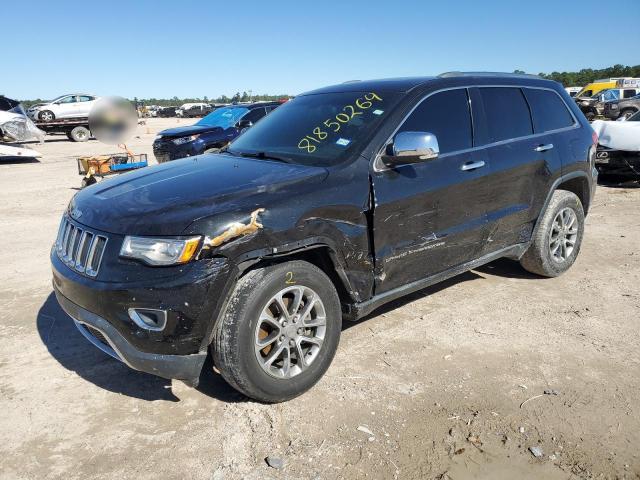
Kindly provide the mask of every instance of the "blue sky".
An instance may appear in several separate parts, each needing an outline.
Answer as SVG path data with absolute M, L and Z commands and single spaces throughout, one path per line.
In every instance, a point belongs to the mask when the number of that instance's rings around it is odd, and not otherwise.
M 12 1 L 3 6 L 2 36 L 4 45 L 0 93 L 19 99 L 48 98 L 72 91 L 131 97 L 213 97 L 251 90 L 255 93 L 296 93 L 345 80 L 435 74 L 452 70 L 528 71 L 532 73 L 605 67 L 618 63 L 630 65 L 639 63 L 640 28 L 640 0 L 624 1 L 623 16 L 596 15 L 605 8 L 607 2 L 586 0 L 532 0 L 360 1 L 249 1 L 222 2 L 201 0 L 159 1 L 86 0 L 82 1 Z M 610 23 L 616 27 L 609 37 L 602 31 Z

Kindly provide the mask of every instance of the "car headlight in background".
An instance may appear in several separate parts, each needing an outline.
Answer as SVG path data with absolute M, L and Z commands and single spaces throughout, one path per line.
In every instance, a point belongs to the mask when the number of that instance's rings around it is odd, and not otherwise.
M 202 237 L 198 236 L 185 239 L 142 237 L 126 236 L 120 251 L 120 256 L 140 260 L 152 266 L 165 266 L 182 264 L 190 261 L 195 255 Z
M 180 145 L 194 141 L 200 136 L 198 135 L 190 135 L 192 136 L 188 136 L 176 138 L 171 141 L 176 145 Z

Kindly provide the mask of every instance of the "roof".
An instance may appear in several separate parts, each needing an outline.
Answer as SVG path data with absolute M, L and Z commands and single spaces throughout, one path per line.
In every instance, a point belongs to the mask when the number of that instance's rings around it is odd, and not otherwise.
M 460 79 L 464 80 L 475 79 L 481 80 L 481 83 L 487 83 L 487 80 L 508 80 L 519 79 L 536 80 L 542 82 L 550 82 L 536 75 L 495 72 L 447 72 L 437 76 L 411 77 L 368 80 L 352 80 L 339 84 L 325 87 L 304 93 L 304 95 L 324 93 L 351 92 L 383 90 L 404 93 L 409 91 L 416 87 L 428 84 L 432 82 L 441 82 L 447 79 Z
M 409 91 L 417 86 L 429 82 L 437 77 L 405 77 L 403 78 L 394 78 L 370 80 L 352 80 L 339 84 L 325 87 L 304 93 L 303 95 L 325 93 L 350 92 L 385 90 L 390 91 L 405 92 Z

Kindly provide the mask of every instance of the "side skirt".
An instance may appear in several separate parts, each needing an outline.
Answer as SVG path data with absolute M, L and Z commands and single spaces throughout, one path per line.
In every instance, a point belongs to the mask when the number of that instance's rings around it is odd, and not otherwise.
M 391 301 L 441 282 L 455 276 L 503 257 L 518 259 L 524 254 L 529 246 L 529 243 L 523 243 L 502 249 L 469 262 L 460 265 L 426 278 L 412 282 L 377 295 L 366 301 L 357 303 L 352 305 L 350 310 L 345 316 L 345 320 L 357 320 L 369 314 L 379 307 Z

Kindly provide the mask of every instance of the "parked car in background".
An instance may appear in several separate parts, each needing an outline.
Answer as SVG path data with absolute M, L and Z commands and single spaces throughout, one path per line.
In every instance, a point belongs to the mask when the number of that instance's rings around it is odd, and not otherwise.
M 56 298 L 81 332 L 92 344 L 135 369 L 197 385 L 209 351 L 216 369 L 236 390 L 263 403 L 287 401 L 311 388 L 325 374 L 337 350 L 343 321 L 360 319 L 382 305 L 502 257 L 517 259 L 526 270 L 544 277 L 557 277 L 569 269 L 578 257 L 597 178 L 594 162 L 597 139 L 587 120 L 558 83 L 529 76 L 453 72 L 436 77 L 350 82 L 299 95 L 243 133 L 221 154 L 185 159 L 143 169 L 76 192 L 61 220 L 58 236 L 50 254 Z M 215 111 L 229 128 L 242 128 L 243 122 L 260 105 L 239 116 L 240 104 Z
M 576 96 L 576 94 L 582 90 L 582 87 L 578 87 L 574 86 L 575 87 L 565 87 L 565 91 L 572 97 Z
M 176 116 L 186 118 L 204 116 L 211 112 L 213 109 L 211 105 L 207 103 L 186 103 L 179 107 L 176 111 Z
M 153 144 L 153 151 L 158 163 L 196 155 L 221 149 L 242 132 L 279 106 L 280 102 L 266 102 L 235 105 L 219 108 L 200 120 L 195 125 L 168 129 L 160 131 Z
M 45 122 L 57 119 L 80 117 L 88 117 L 91 110 L 99 98 L 98 96 L 87 94 L 67 94 L 59 97 L 49 102 L 34 105 L 27 110 L 28 116 L 34 120 L 45 121 Z
M 170 117 L 175 117 L 176 113 L 177 107 L 173 106 L 168 106 L 166 107 L 160 107 L 156 113 L 156 116 L 159 117 L 165 118 Z
M 632 175 L 640 178 L 640 110 L 629 117 L 615 122 L 597 120 L 592 123 L 592 127 L 599 137 L 599 142 L 596 155 L 596 166 L 600 173 L 623 175 Z
M 631 87 L 627 88 L 612 88 L 601 91 L 591 97 L 587 97 L 575 98 L 575 101 L 588 120 L 592 120 L 597 116 L 603 115 L 606 103 L 621 99 L 633 97 L 640 93 L 640 87 Z
M 632 116 L 637 112 L 640 111 L 640 95 L 637 95 L 630 98 L 624 98 L 605 102 L 604 107 L 603 115 L 607 118 L 614 120 L 620 119 L 627 119 Z
M 158 111 L 161 107 L 157 105 L 150 105 L 142 107 L 142 113 L 144 117 L 156 117 Z
M 575 97 L 591 97 L 603 90 L 616 87 L 617 86 L 623 86 L 617 83 L 621 81 L 632 80 L 636 80 L 629 77 L 613 77 L 608 79 L 600 79 L 590 83 L 583 87 L 581 91 L 576 94 Z
M 41 157 L 41 154 L 25 145 L 17 144 L 13 142 L 23 142 L 34 140 L 41 142 L 44 140 L 44 133 L 35 126 L 33 122 L 27 115 L 23 107 L 19 101 L 0 95 L 0 158 L 34 158 Z M 9 142 L 13 145 L 4 145 L 3 142 Z

